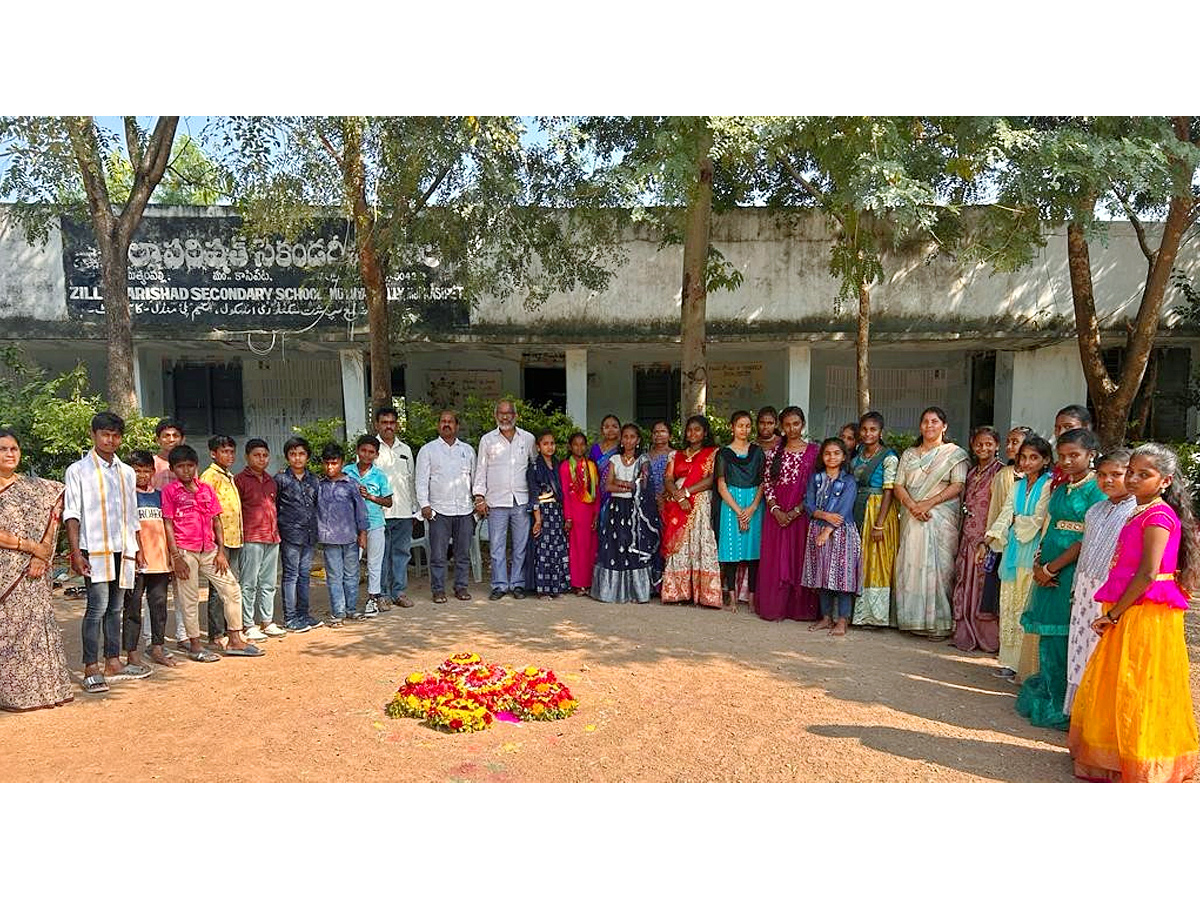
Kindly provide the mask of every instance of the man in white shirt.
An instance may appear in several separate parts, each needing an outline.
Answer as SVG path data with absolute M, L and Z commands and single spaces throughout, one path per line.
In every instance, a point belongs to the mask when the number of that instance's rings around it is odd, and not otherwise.
M 421 448 L 416 459 L 416 499 L 429 534 L 431 589 L 434 603 L 446 603 L 445 583 L 448 545 L 453 540 L 455 556 L 454 595 L 461 600 L 471 600 L 467 587 L 471 545 L 475 523 L 471 493 L 471 478 L 476 456 L 471 446 L 457 439 L 459 423 L 455 411 L 445 410 L 440 413 L 438 427 L 439 437 Z
M 375 464 L 387 477 L 392 490 L 392 506 L 384 508 L 385 530 L 385 548 L 382 573 L 382 594 L 376 599 L 379 611 L 387 610 L 391 604 L 406 608 L 413 607 L 413 602 L 406 594 L 414 516 L 419 512 L 416 500 L 414 455 L 410 447 L 396 437 L 398 414 L 393 407 L 382 407 L 375 412 L 374 421 L 380 446 Z
M 495 420 L 498 427 L 481 437 L 473 488 L 475 513 L 488 518 L 488 533 L 491 561 L 491 600 L 498 600 L 510 591 L 516 599 L 524 599 L 525 556 L 530 531 L 527 468 L 535 453 L 535 442 L 531 433 L 516 427 L 516 410 L 512 400 L 501 400 L 495 407 Z M 507 559 L 507 540 L 511 529 L 513 550 L 511 568 Z
M 127 592 L 133 588 L 135 567 L 144 564 L 138 534 L 140 527 L 137 511 L 136 478 L 134 470 L 115 456 L 123 438 L 124 420 L 110 412 L 96 414 L 91 421 L 93 447 L 86 456 L 66 469 L 63 515 L 73 570 L 84 576 L 87 601 L 82 627 L 84 690 L 94 693 L 108 691 L 107 681 L 146 677 L 151 671 L 147 666 L 120 664 L 122 612 Z M 101 634 L 105 664 L 103 674 L 100 667 Z

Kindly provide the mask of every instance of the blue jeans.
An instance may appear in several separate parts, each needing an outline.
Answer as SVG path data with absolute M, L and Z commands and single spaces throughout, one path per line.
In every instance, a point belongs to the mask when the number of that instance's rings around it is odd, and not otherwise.
M 448 546 L 452 539 L 454 545 L 455 563 L 454 590 L 466 589 L 470 560 L 470 548 L 475 526 L 474 516 L 470 513 L 459 516 L 447 516 L 436 514 L 426 524 L 429 536 L 430 552 L 430 575 L 431 589 L 434 594 L 444 593 L 447 566 Z
M 531 514 L 525 506 L 489 507 L 488 518 L 488 531 L 491 565 L 491 590 L 510 590 L 524 587 L 526 550 L 531 527 Z M 511 528 L 513 549 L 511 569 L 507 564 L 507 538 Z
M 327 577 L 326 579 L 329 592 L 330 614 L 334 619 L 342 619 L 349 613 L 356 612 L 359 576 L 359 549 L 356 542 L 340 545 L 322 545 Z
M 280 545 L 280 553 L 283 567 L 282 584 L 285 624 L 305 622 L 309 617 L 309 600 L 310 578 L 314 549 L 313 545 L 301 545 L 283 541 Z
M 122 615 L 126 590 L 119 588 L 119 579 L 105 582 L 85 578 L 86 598 L 86 609 L 82 622 L 83 661 L 85 666 L 100 663 L 100 637 L 102 628 L 104 655 L 106 659 L 120 657 L 122 626 Z
M 408 566 L 411 554 L 410 550 L 413 530 L 413 520 L 409 518 L 385 519 L 386 539 L 382 570 L 382 593 L 390 596 L 394 599 L 406 594 L 408 580 Z
M 822 617 L 850 619 L 854 595 L 846 592 L 837 592 L 823 589 L 819 591 L 820 610 Z
M 241 549 L 239 581 L 242 593 L 243 624 L 247 629 L 252 625 L 265 625 L 273 622 L 280 546 L 275 543 L 246 542 Z

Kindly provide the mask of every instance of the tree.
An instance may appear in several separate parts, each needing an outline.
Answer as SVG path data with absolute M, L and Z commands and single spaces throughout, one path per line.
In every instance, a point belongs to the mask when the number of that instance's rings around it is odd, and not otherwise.
M 857 301 L 856 358 L 857 407 L 860 415 L 870 410 L 869 346 L 872 285 L 884 277 L 884 252 L 921 243 L 936 249 L 953 240 L 962 203 L 970 188 L 970 180 L 961 177 L 956 137 L 933 120 L 910 117 L 835 117 L 741 117 L 722 124 L 732 152 L 742 155 L 760 196 L 775 209 L 815 208 L 826 215 L 833 238 L 829 262 L 830 273 L 839 280 L 838 302 L 854 297 Z
M 1098 420 L 1096 429 L 1105 447 L 1123 443 L 1133 406 L 1150 359 L 1180 243 L 1200 215 L 1196 182 L 1200 161 L 1200 117 L 1168 117 L 1068 117 L 1002 118 L 994 120 L 979 150 L 980 171 L 993 187 L 997 201 L 988 208 L 973 251 L 999 270 L 1013 270 L 1029 262 L 1036 250 L 1046 244 L 1046 229 L 1066 226 L 1066 251 L 1081 363 Z M 1147 264 L 1138 310 L 1126 329 L 1122 365 L 1114 378 L 1103 363 L 1103 336 L 1095 306 L 1089 243 L 1107 236 L 1101 213 L 1130 222 Z M 1147 218 L 1161 216 L 1161 228 L 1147 228 Z
M 555 291 L 570 291 L 577 285 L 602 291 L 620 257 L 616 242 L 618 222 L 604 208 L 614 205 L 604 183 L 589 180 L 590 164 L 580 136 L 567 120 L 543 119 L 533 129 L 516 117 L 259 117 L 231 119 L 225 126 L 223 162 L 240 206 L 259 229 L 297 226 L 335 211 L 354 221 L 358 275 L 365 290 L 369 326 L 372 403 L 391 402 L 391 340 L 405 335 L 420 311 L 388 299 L 388 279 L 431 262 L 469 303 L 484 295 L 504 297 L 519 293 L 527 306 L 534 307 Z
M 738 288 L 743 277 L 711 244 L 712 213 L 727 210 L 749 199 L 743 174 L 724 165 L 721 154 L 716 151 L 721 140 L 714 117 L 687 117 L 590 117 L 581 126 L 607 179 L 620 198 L 621 205 L 632 210 L 631 219 L 651 223 L 661 235 L 661 247 L 683 244 L 681 299 L 681 419 L 705 411 L 707 390 L 706 339 L 706 303 L 708 291 Z
M 17 199 L 10 211 L 22 225 L 30 240 L 45 240 L 61 214 L 81 219 L 85 210 L 99 251 L 107 336 L 107 398 L 110 408 L 125 417 L 137 413 L 139 406 L 135 389 L 131 311 L 128 302 L 128 250 L 146 207 L 167 168 L 179 116 L 159 117 L 149 135 L 132 116 L 123 117 L 125 149 L 132 177 L 124 189 L 104 162 L 118 153 L 119 136 L 98 126 L 93 117 L 0 117 L 0 144 L 8 155 L 9 167 L 0 184 L 0 192 Z

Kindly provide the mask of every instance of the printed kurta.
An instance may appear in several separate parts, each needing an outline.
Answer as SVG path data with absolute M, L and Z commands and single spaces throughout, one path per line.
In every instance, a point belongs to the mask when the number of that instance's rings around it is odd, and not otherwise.
M 919 521 L 905 510 L 901 511 L 899 540 L 893 585 L 898 628 L 932 636 L 949 636 L 953 629 L 951 602 L 961 511 L 960 499 L 956 498 L 932 507 L 930 521 Z M 919 447 L 906 449 L 900 460 L 897 484 L 905 488 L 914 501 L 919 502 L 938 494 L 951 484 L 965 482 L 968 469 L 968 454 L 956 445 L 947 443 L 923 453 Z
M 563 503 L 564 495 L 555 464 L 548 464 L 540 455 L 527 466 L 527 485 L 530 509 L 539 511 L 541 519 L 540 534 L 530 536 L 530 551 L 527 557 L 526 583 L 530 590 L 541 595 L 557 595 L 570 590 L 570 564 Z
M 858 593 L 861 583 L 861 544 L 857 528 L 852 520 L 857 487 L 854 477 L 844 473 L 831 479 L 825 471 L 817 471 L 810 479 L 805 498 L 805 509 L 810 518 L 801 583 L 807 587 L 844 593 Z M 842 515 L 843 521 L 839 527 L 813 517 L 813 513 L 819 511 Z M 818 545 L 817 540 L 821 532 L 828 532 L 829 536 L 823 545 Z

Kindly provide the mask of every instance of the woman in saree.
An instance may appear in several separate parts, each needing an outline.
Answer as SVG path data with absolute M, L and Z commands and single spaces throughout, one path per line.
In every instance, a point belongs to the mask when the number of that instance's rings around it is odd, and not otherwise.
M 684 431 L 685 448 L 673 454 L 667 466 L 663 515 L 662 549 L 664 564 L 661 597 L 663 603 L 693 601 L 699 605 L 719 608 L 721 604 L 721 578 L 716 537 L 712 524 L 712 503 L 716 449 L 711 433 L 711 427 L 706 417 L 697 414 L 687 420 Z
M 621 422 L 615 415 L 609 414 L 602 419 L 600 439 L 590 447 L 589 457 L 597 468 L 599 484 L 598 514 L 602 513 L 608 499 L 607 482 L 608 468 L 613 458 L 620 450 Z
M 651 445 L 647 454 L 650 464 L 650 475 L 651 489 L 656 502 L 656 513 L 658 517 L 658 527 L 661 534 L 663 508 L 665 501 L 665 483 L 667 467 L 674 452 L 670 445 L 671 432 L 669 424 L 662 419 L 653 423 L 651 430 Z M 652 560 L 652 596 L 661 596 L 661 589 L 664 559 L 660 548 Z
M 931 406 L 923 412 L 920 421 L 920 437 L 916 445 L 906 450 L 900 460 L 895 494 L 901 505 L 899 541 L 893 584 L 898 628 L 936 640 L 944 640 L 954 630 L 951 603 L 961 512 L 958 500 L 964 488 L 968 469 L 968 456 L 965 450 L 944 438 L 949 423 L 945 410 Z
M 9 711 L 28 711 L 62 705 L 74 699 L 61 634 L 52 610 L 49 564 L 54 552 L 62 508 L 64 485 L 15 473 L 22 453 L 14 432 L 0 428 L 0 708 Z
M 620 431 L 620 452 L 614 456 L 608 469 L 607 484 L 611 499 L 601 514 L 599 525 L 599 547 L 592 579 L 592 597 L 603 602 L 648 602 L 651 595 L 651 562 L 659 547 L 660 533 L 657 526 L 655 503 L 650 486 L 648 457 L 641 451 L 641 434 L 637 424 L 628 423 Z
M 953 645 L 964 652 L 978 649 L 992 654 L 999 650 L 999 629 L 998 614 L 981 611 L 985 573 L 983 564 L 988 553 L 983 543 L 987 525 L 991 490 L 996 474 L 1004 468 L 998 456 L 999 435 L 991 426 L 981 426 L 972 432 L 971 447 L 976 463 L 968 473 L 962 501 L 964 519 L 955 566 L 955 582 L 951 605 L 955 625 Z
M 587 441 L 583 432 L 576 432 L 568 439 L 569 455 L 560 465 L 559 470 L 563 501 L 563 509 L 568 540 L 570 582 L 576 596 L 586 595 L 590 587 L 597 554 L 598 471 L 595 463 L 587 457 Z
M 870 411 L 861 418 L 858 429 L 859 445 L 849 467 L 858 485 L 853 517 L 861 535 L 863 567 L 862 590 L 854 608 L 853 624 L 883 627 L 896 624 L 892 602 L 892 584 L 899 529 L 898 508 L 893 496 L 899 460 L 898 454 L 883 444 L 884 417 L 876 411 Z
M 801 584 L 810 517 L 804 508 L 805 493 L 819 458 L 818 446 L 804 438 L 805 418 L 800 407 L 788 406 L 779 414 L 784 437 L 782 442 L 765 454 L 764 499 L 768 514 L 764 516 L 756 597 L 756 610 L 760 617 L 774 621 L 785 619 L 816 621 L 821 617 L 818 592 Z

